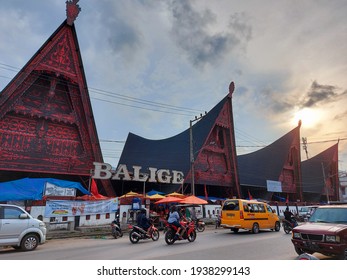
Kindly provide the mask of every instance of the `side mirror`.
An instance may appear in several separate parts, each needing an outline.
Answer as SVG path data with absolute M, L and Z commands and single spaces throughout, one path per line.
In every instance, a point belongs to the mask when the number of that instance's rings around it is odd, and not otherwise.
M 19 219 L 28 219 L 29 218 L 28 214 L 24 213 L 23 213 L 19 215 Z

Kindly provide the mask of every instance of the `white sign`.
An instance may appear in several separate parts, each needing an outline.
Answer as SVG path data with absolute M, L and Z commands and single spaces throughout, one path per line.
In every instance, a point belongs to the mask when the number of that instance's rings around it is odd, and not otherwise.
M 277 181 L 267 180 L 267 191 L 272 192 L 282 192 L 282 186 L 280 181 Z
M 97 179 L 125 180 L 129 181 L 152 182 L 179 184 L 182 184 L 184 180 L 184 176 L 183 172 L 174 170 L 171 171 L 167 169 L 160 169 L 149 167 L 148 170 L 148 174 L 146 173 L 140 172 L 142 168 L 141 166 L 132 166 L 133 169 L 132 176 L 130 174 L 126 165 L 120 164 L 115 171 L 112 170 L 112 166 L 110 164 L 104 163 L 93 162 L 95 169 L 92 178 Z
M 65 188 L 57 186 L 48 182 L 46 182 L 45 186 L 45 190 L 44 195 L 47 196 L 68 196 L 72 197 L 76 196 L 76 189 L 74 188 Z

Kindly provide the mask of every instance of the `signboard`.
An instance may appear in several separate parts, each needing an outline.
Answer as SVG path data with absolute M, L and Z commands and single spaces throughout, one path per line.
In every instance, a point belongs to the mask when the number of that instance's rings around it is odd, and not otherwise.
M 282 192 L 282 186 L 280 181 L 277 181 L 267 180 L 267 191 L 272 192 Z
M 120 164 L 114 172 L 110 164 L 104 163 L 93 162 L 95 168 L 93 173 L 92 178 L 97 179 L 125 180 L 128 181 L 151 182 L 155 182 L 173 184 L 182 184 L 184 180 L 184 176 L 183 172 L 175 170 L 161 169 L 151 167 L 150 166 L 146 172 L 141 172 L 142 168 L 141 166 L 132 166 L 133 171 L 129 171 L 127 166 L 124 164 Z
M 46 202 L 45 213 L 45 217 L 54 217 L 71 216 L 75 216 L 96 214 L 100 214 L 116 212 L 118 209 L 118 198 L 111 198 L 113 199 L 94 201 L 81 201 L 59 200 L 49 200 Z
M 46 181 L 44 195 L 47 196 L 64 196 L 75 197 L 76 195 L 76 189 L 74 188 L 65 188 L 57 186 Z

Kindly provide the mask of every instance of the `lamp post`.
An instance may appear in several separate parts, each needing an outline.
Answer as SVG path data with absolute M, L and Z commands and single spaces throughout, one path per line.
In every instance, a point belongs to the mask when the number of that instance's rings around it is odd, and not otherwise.
M 194 172 L 195 174 L 194 167 L 194 158 L 193 139 L 193 128 L 192 130 L 193 124 L 194 122 L 199 120 L 203 118 L 204 116 L 204 115 L 200 114 L 200 117 L 195 116 L 195 118 L 194 120 L 190 120 L 190 156 L 191 174 L 191 187 L 192 195 L 195 195 L 195 179 Z M 205 114 L 206 116 L 207 112 L 205 112 Z

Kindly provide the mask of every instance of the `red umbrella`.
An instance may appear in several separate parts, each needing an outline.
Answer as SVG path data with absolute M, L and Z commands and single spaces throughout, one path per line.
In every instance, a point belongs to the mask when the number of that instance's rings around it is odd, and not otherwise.
M 181 200 L 180 203 L 185 204 L 198 204 L 196 205 L 204 204 L 208 204 L 207 200 L 201 199 L 193 195 L 192 195 L 190 196 L 189 196 Z
M 176 202 L 181 202 L 182 200 L 181 198 L 173 197 L 166 197 L 164 198 L 159 200 L 154 203 L 155 204 L 169 203 Z

